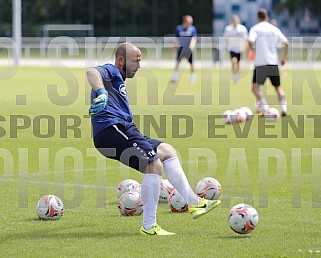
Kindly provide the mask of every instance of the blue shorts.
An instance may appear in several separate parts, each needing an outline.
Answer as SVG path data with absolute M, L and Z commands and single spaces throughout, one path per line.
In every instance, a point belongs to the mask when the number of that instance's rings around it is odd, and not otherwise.
M 178 47 L 177 50 L 177 61 L 179 61 L 179 62 L 184 58 L 186 58 L 191 65 L 193 62 L 193 51 L 188 47 Z
M 94 138 L 94 144 L 100 153 L 106 157 L 117 160 L 126 165 L 132 168 L 141 172 L 144 172 L 148 164 L 152 162 L 158 158 L 157 151 L 157 146 L 163 142 L 158 140 L 149 138 L 149 137 L 142 135 L 134 123 L 128 123 L 124 124 L 115 124 L 103 130 L 97 134 Z

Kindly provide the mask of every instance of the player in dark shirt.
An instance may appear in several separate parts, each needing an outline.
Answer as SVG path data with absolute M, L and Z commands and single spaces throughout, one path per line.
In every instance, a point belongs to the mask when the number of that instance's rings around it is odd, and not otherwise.
M 191 70 L 190 81 L 191 84 L 195 83 L 196 76 L 195 71 L 194 62 L 193 64 L 194 51 L 197 41 L 197 32 L 196 27 L 192 25 L 193 23 L 193 18 L 189 15 L 183 16 L 183 20 L 181 25 L 177 25 L 176 30 L 176 39 L 174 49 L 176 52 L 177 57 L 176 58 L 176 63 L 175 68 L 172 75 L 172 82 L 177 82 L 179 77 L 178 67 L 182 59 L 185 58 L 187 59 L 191 66 Z
M 143 203 L 143 223 L 139 234 L 146 235 L 170 235 L 175 234 L 164 230 L 156 223 L 156 213 L 160 192 L 160 187 L 163 169 L 165 170 L 168 180 L 181 195 L 189 205 L 189 210 L 194 220 L 212 210 L 220 204 L 220 201 L 211 201 L 200 198 L 194 193 L 190 186 L 176 153 L 175 149 L 170 145 L 155 139 L 150 138 L 141 134 L 132 120 L 132 113 L 129 107 L 125 83 L 125 79 L 134 77 L 140 67 L 141 55 L 141 51 L 134 45 L 130 43 L 122 43 L 117 47 L 115 57 L 115 65 L 109 64 L 92 68 L 87 71 L 87 79 L 92 88 L 91 97 L 91 106 L 89 112 L 91 114 L 93 130 L 93 138 L 95 146 L 101 154 L 108 158 L 115 159 L 136 170 L 144 173 L 141 190 L 141 195 Z

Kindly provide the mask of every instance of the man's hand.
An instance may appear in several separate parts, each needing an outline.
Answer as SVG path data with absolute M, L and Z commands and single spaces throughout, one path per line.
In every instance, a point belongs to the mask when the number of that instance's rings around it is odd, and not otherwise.
M 106 107 L 108 99 L 108 92 L 103 88 L 99 88 L 97 91 L 97 98 L 93 99 L 93 102 L 90 107 L 89 112 L 90 115 L 99 113 L 100 112 Z

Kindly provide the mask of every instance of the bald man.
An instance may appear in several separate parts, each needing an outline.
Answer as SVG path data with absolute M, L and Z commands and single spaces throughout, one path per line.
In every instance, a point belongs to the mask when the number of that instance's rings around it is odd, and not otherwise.
M 168 180 L 182 196 L 189 205 L 189 211 L 194 219 L 198 218 L 212 210 L 220 204 L 219 200 L 215 201 L 211 201 L 198 197 L 191 188 L 176 153 L 175 149 L 170 145 L 149 137 L 142 135 L 132 120 L 133 116 L 129 106 L 125 84 L 125 78 L 133 78 L 140 67 L 141 55 L 141 51 L 134 45 L 130 43 L 122 43 L 117 48 L 115 52 L 115 64 L 107 64 L 89 69 L 87 72 L 87 79 L 92 88 L 91 95 L 91 106 L 89 110 L 91 116 L 93 131 L 93 140 L 95 146 L 101 154 L 108 158 L 117 160 L 126 165 L 140 172 L 144 173 L 141 190 L 141 195 L 143 203 L 143 222 L 140 231 L 140 235 L 171 235 L 176 234 L 163 229 L 156 223 L 156 214 L 159 198 L 163 170 L 165 170 Z

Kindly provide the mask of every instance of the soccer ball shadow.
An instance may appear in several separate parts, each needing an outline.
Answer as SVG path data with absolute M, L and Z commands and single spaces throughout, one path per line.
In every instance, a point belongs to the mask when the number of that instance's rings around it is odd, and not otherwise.
M 23 221 L 28 222 L 51 222 L 55 223 L 56 221 L 60 221 L 58 220 L 54 220 L 42 219 L 38 217 L 34 217 L 34 216 L 29 218 L 23 219 Z
M 234 235 L 226 236 L 218 236 L 218 238 L 223 239 L 239 240 L 241 241 L 243 239 L 249 239 L 254 238 L 250 235 L 244 235 L 238 234 L 240 235 L 236 235 L 232 236 Z

